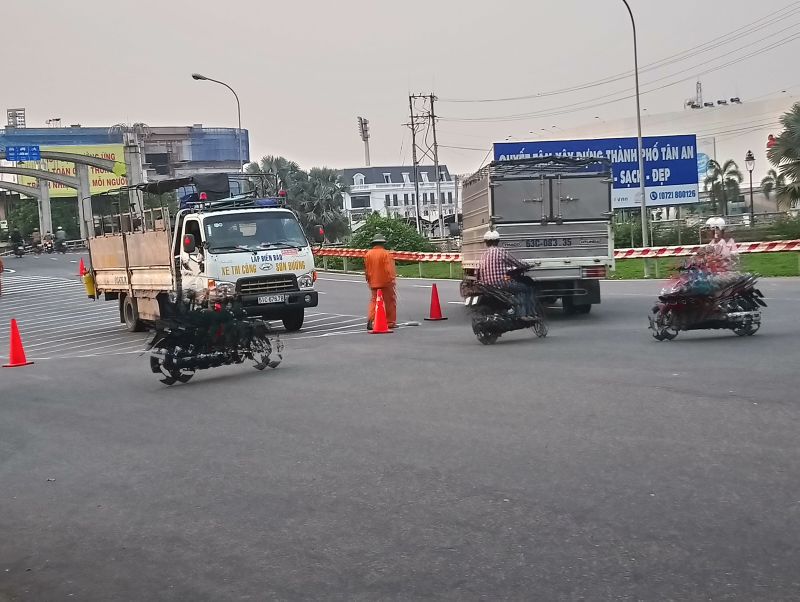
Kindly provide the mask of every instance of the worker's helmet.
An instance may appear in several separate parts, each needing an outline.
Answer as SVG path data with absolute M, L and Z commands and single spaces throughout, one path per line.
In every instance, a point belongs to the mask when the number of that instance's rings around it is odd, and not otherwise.
M 706 226 L 710 228 L 717 228 L 721 230 L 725 228 L 726 224 L 725 220 L 721 217 L 711 217 L 706 222 Z
M 500 233 L 495 230 L 488 230 L 484 235 L 483 239 L 485 240 L 483 241 L 496 241 L 500 240 Z
M 57 229 L 57 230 L 61 231 L 59 230 L 63 230 L 64 229 L 60 226 L 58 226 Z

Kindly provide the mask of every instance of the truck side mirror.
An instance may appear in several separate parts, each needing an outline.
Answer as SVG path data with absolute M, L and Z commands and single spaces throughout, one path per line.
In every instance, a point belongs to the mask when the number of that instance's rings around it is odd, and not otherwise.
M 185 234 L 183 237 L 183 250 L 188 254 L 193 254 L 196 250 L 196 243 L 195 238 L 193 234 Z
M 325 240 L 325 231 L 323 225 L 315 225 L 313 228 L 312 237 L 315 243 L 322 244 Z

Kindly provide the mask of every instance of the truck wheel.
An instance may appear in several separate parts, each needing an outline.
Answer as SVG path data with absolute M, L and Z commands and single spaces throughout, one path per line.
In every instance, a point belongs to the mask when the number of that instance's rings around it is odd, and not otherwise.
M 289 332 L 294 332 L 300 330 L 304 321 L 304 310 L 300 309 L 282 318 L 282 322 L 286 331 Z
M 126 295 L 122 303 L 122 318 L 129 332 L 140 332 L 146 329 L 143 322 L 139 319 L 138 308 L 136 303 L 136 299 Z

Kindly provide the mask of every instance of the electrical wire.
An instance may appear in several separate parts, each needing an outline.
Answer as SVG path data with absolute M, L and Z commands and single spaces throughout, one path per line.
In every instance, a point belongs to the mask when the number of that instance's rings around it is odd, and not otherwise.
M 800 12 L 800 0 L 798 0 L 783 8 L 757 20 L 704 43 L 643 66 L 639 71 L 640 74 L 664 67 L 696 56 L 736 41 L 742 37 L 751 35 Z M 549 91 L 512 97 L 498 98 L 468 99 L 455 99 L 441 98 L 440 102 L 455 103 L 489 103 L 528 100 L 574 92 L 605 85 L 629 78 L 633 75 L 633 70 L 624 72 L 582 84 Z
M 525 120 L 533 118 L 555 116 L 582 111 L 634 98 L 635 94 L 629 94 L 619 97 L 614 97 L 624 92 L 618 91 L 590 99 L 561 106 L 558 110 L 549 109 L 545 110 L 501 116 L 481 117 L 441 117 L 442 121 L 457 122 L 500 122 Z M 708 74 L 728 67 L 800 39 L 800 33 L 783 38 L 767 46 L 722 64 L 682 78 L 664 85 L 641 91 L 641 95 L 647 94 L 661 90 L 695 78 L 696 76 Z M 683 69 L 682 72 L 664 76 L 643 85 L 647 86 L 680 75 L 687 72 Z M 721 58 L 719 57 L 706 62 L 712 62 Z M 604 100 L 604 102 L 594 102 Z

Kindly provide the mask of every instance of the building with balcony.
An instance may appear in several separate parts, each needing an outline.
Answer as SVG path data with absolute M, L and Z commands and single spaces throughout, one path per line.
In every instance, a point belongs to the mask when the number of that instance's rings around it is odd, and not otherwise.
M 370 213 L 376 212 L 386 216 L 416 221 L 417 211 L 425 233 L 435 236 L 441 235 L 438 231 L 439 207 L 436 196 L 437 189 L 436 172 L 433 166 L 421 166 L 417 167 L 419 196 L 418 203 L 413 166 L 374 166 L 343 169 L 341 173 L 343 183 L 348 186 L 348 191 L 344 196 L 344 208 L 355 230 Z M 440 165 L 439 169 L 442 216 L 446 224 L 456 221 L 460 212 L 456 182 L 445 165 Z

